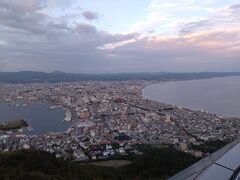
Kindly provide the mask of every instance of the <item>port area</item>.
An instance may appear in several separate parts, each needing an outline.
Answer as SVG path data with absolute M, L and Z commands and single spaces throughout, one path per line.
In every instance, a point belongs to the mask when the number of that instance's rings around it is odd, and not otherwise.
M 19 129 L 26 127 L 28 127 L 29 126 L 26 120 L 24 119 L 15 119 L 17 120 L 13 120 L 5 122 L 1 122 L 0 125 L 0 130 L 3 131 L 7 131 Z

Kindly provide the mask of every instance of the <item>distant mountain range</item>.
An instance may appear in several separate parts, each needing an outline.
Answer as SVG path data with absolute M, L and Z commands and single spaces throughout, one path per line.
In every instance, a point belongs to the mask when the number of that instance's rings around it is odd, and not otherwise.
M 164 72 L 148 73 L 142 72 L 144 73 L 122 73 L 100 74 L 92 74 L 70 73 L 66 73 L 58 71 L 57 71 L 50 73 L 30 71 L 22 71 L 20 72 L 0 72 L 0 82 L 11 83 L 22 83 L 45 82 L 69 82 L 74 81 L 97 80 L 151 80 L 162 80 L 185 79 L 202 79 L 215 77 L 236 76 L 240 76 L 240 72 L 209 72 L 187 73 L 176 73 Z

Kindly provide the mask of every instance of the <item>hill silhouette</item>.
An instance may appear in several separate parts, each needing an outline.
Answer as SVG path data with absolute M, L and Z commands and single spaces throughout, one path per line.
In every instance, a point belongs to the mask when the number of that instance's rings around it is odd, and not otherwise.
M 95 80 L 93 81 L 102 80 L 104 81 L 109 80 L 161 80 L 184 79 L 200 79 L 216 77 L 233 76 L 239 76 L 240 72 L 209 72 L 187 73 L 177 73 L 163 72 L 149 73 L 145 72 L 139 73 L 121 73 L 99 74 L 93 74 L 71 73 L 66 73 L 59 71 L 55 71 L 51 73 L 40 72 L 30 71 L 22 71 L 20 72 L 0 72 L 0 82 L 11 83 L 23 83 L 46 82 L 65 82 L 80 81 Z
M 151 178 L 165 179 L 175 174 L 198 160 L 197 158 L 183 152 L 178 151 L 172 147 L 162 148 L 161 149 L 150 146 L 142 145 L 138 148 L 144 153 L 140 156 L 133 155 L 125 157 L 118 157 L 118 159 L 127 159 L 131 161 L 131 165 L 124 166 L 119 168 L 106 167 L 84 164 L 79 165 L 71 162 L 56 158 L 51 154 L 42 151 L 32 150 L 12 152 L 2 153 L 0 155 L 0 180 L 34 180 L 36 179 L 41 180 L 48 180 L 52 179 L 61 180 L 67 180 L 69 179 L 74 180 L 82 179 L 86 180 L 95 179 L 114 179 L 118 180 L 129 179 L 153 179 Z

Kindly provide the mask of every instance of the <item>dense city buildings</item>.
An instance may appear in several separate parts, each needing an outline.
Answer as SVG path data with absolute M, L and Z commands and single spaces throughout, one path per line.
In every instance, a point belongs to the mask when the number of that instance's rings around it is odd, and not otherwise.
M 27 105 L 32 103 L 47 102 L 53 105 L 50 110 L 56 107 L 61 107 L 65 109 L 65 115 L 64 119 L 67 123 L 71 122 L 71 126 L 64 132 L 58 133 L 54 133 L 50 132 L 42 135 L 31 135 L 26 133 L 31 127 L 10 131 L 0 131 L 0 151 L 10 151 L 33 148 L 46 151 L 52 153 L 57 157 L 79 161 L 93 159 L 104 159 L 115 155 L 138 154 L 142 154 L 134 146 L 138 144 L 171 144 L 182 151 L 187 152 L 197 157 L 202 157 L 209 153 L 194 150 L 190 147 L 193 145 L 199 145 L 205 141 L 216 140 L 233 140 L 239 137 L 240 121 L 236 118 L 229 118 L 220 116 L 203 111 L 196 111 L 187 109 L 150 100 L 142 96 L 142 89 L 146 86 L 156 82 L 150 81 L 84 81 L 78 82 L 23 84 L 3 84 L 0 88 L 0 102 L 11 104 Z

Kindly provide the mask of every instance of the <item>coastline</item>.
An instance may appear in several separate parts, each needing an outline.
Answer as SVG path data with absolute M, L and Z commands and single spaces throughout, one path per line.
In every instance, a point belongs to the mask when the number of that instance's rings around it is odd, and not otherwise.
M 1 107 L 3 108 L 1 112 L 2 112 L 0 119 L 0 123 L 4 123 L 5 122 L 7 123 L 11 121 L 11 120 L 18 119 L 18 117 L 24 117 L 25 120 L 27 120 L 28 126 L 25 130 L 25 127 L 23 132 L 29 135 L 43 135 L 50 132 L 65 132 L 71 126 L 72 122 L 68 122 L 64 121 L 65 110 L 61 107 L 58 106 L 53 109 L 49 109 L 54 105 L 47 102 L 28 102 L 26 106 L 24 106 L 18 102 L 11 102 L 11 105 L 5 102 L 0 103 Z M 43 121 L 42 120 L 42 119 L 38 117 L 43 113 L 43 117 L 47 119 Z M 12 111 L 16 111 L 17 112 L 12 114 L 14 115 L 9 114 L 10 110 Z M 45 128 L 49 129 L 45 131 L 44 128 Z M 20 106 L 16 106 L 17 103 Z M 5 110 L 7 111 L 2 111 Z
M 184 109 L 192 111 L 206 112 L 207 113 L 215 115 L 221 118 L 228 119 L 235 118 L 240 119 L 240 116 L 236 115 L 226 115 L 210 111 L 206 109 L 194 108 L 184 106 L 175 104 L 174 103 L 170 103 L 164 102 L 160 100 L 157 100 L 157 98 L 151 98 L 146 95 L 144 95 L 144 89 L 149 86 L 154 85 L 162 85 L 166 83 L 177 82 L 195 81 L 202 80 L 218 79 L 225 78 L 227 77 L 211 77 L 210 78 L 192 79 L 176 79 L 160 81 L 149 81 L 151 82 L 145 85 L 141 88 L 141 95 L 140 93 L 141 98 L 157 102 L 163 104 L 167 106 L 170 106 Z M 228 79 L 230 77 L 240 77 L 240 76 L 227 76 Z

